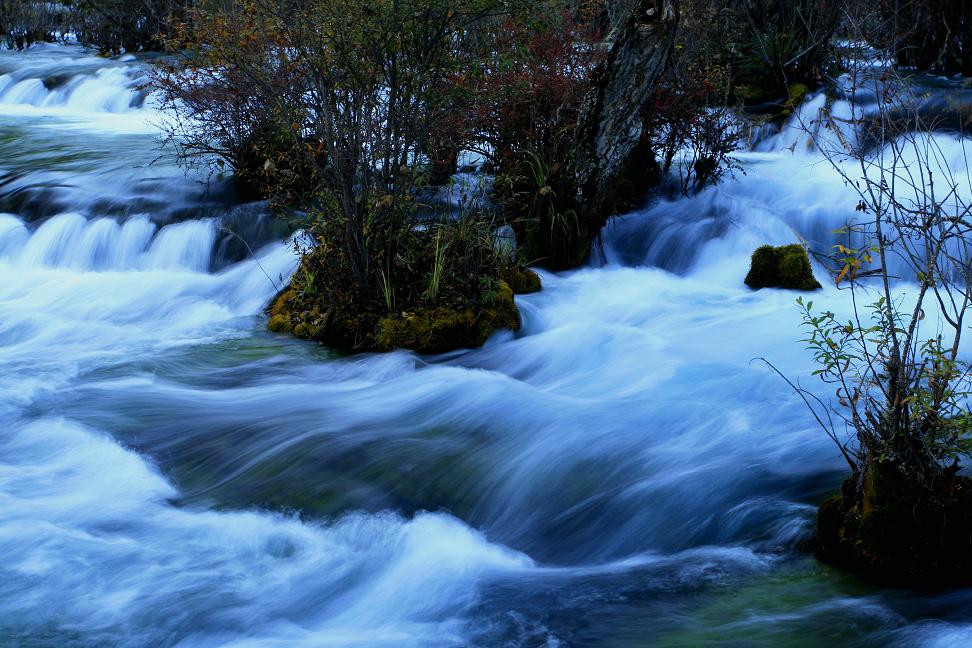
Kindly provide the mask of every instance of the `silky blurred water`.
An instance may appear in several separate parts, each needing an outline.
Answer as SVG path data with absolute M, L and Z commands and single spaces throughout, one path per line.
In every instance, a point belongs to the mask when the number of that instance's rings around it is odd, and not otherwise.
M 520 333 L 499 332 L 481 349 L 428 358 L 409 353 L 346 356 L 266 331 L 262 310 L 296 266 L 293 251 L 260 205 L 229 205 L 219 184 L 183 174 L 158 142 L 158 121 L 143 62 L 94 57 L 72 47 L 41 47 L 25 53 L 0 52 L 0 204 L 8 213 L 0 216 L 0 644 L 15 646 L 668 646 L 967 645 L 972 639 L 972 592 L 879 591 L 816 562 L 807 549 L 817 506 L 845 476 L 841 458 L 788 387 L 758 357 L 812 387 L 793 292 L 744 288 L 749 254 L 759 244 L 807 240 L 826 247 L 857 204 L 839 177 L 796 131 L 786 131 L 739 156 L 746 173 L 695 197 L 662 201 L 610 224 L 604 234 L 604 265 L 557 275 L 543 272 L 544 291 L 517 299 L 525 322 Z M 828 285 L 813 300 L 839 312 L 848 309 L 847 296 Z M 254 254 L 229 246 L 239 233 Z M 961 147 L 943 134 L 942 147 Z

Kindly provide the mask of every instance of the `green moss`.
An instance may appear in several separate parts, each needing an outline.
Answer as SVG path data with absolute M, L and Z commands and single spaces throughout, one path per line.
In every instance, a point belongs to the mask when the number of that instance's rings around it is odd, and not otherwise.
M 753 289 L 770 288 L 781 288 L 808 291 L 820 289 L 820 285 L 814 276 L 807 252 L 802 246 L 794 244 L 780 247 L 762 246 L 753 253 L 750 270 L 745 280 L 746 285 Z
M 291 332 L 292 328 L 291 323 L 289 318 L 283 315 L 278 314 L 271 317 L 268 323 L 267 328 L 269 331 L 277 333 Z
M 798 84 L 793 84 L 788 87 L 788 98 L 786 104 L 787 108 L 794 109 L 802 103 L 810 92 L 810 88 L 806 84 L 796 83 Z
M 943 478 L 931 488 L 923 486 L 898 467 L 889 462 L 874 460 L 869 463 L 859 489 L 857 478 L 847 479 L 841 492 L 825 501 L 818 511 L 816 536 L 818 555 L 824 560 L 861 573 L 879 582 L 926 586 L 947 586 L 972 583 L 972 480 L 964 477 Z
M 512 289 L 515 294 L 520 295 L 538 292 L 542 289 L 542 282 L 540 276 L 535 272 L 527 268 L 514 268 L 506 274 L 505 280 Z
M 270 316 L 279 316 L 290 311 L 288 304 L 289 302 L 294 299 L 295 295 L 294 291 L 289 289 L 280 292 L 273 302 L 270 311 Z
M 375 338 L 377 350 L 387 351 L 400 348 L 409 349 L 422 353 L 439 353 L 461 348 L 482 346 L 492 332 L 500 328 L 519 330 L 520 321 L 512 290 L 506 282 L 500 280 L 495 305 L 477 312 L 471 308 L 459 309 L 446 306 L 427 308 L 380 319 L 378 323 Z
M 787 99 L 778 117 L 782 119 L 790 116 L 800 105 L 805 99 L 810 92 L 809 87 L 800 83 L 788 86 L 787 93 Z
M 288 332 L 299 338 L 315 341 L 337 349 L 352 350 L 387 351 L 398 349 L 408 349 L 423 353 L 440 353 L 460 348 L 472 348 L 481 346 L 495 330 L 502 328 L 519 330 L 520 320 L 512 288 L 504 281 L 499 281 L 491 305 L 484 307 L 442 305 L 418 309 L 382 318 L 369 311 L 358 311 L 347 305 L 327 305 L 292 290 L 287 290 L 278 296 L 269 310 L 268 330 L 281 333 Z

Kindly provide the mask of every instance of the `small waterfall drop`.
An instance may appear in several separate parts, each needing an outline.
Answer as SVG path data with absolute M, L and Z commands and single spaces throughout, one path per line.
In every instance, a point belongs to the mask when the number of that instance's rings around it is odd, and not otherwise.
M 100 113 L 121 114 L 142 110 L 150 93 L 144 88 L 149 81 L 150 69 L 144 66 L 87 56 L 80 59 L 65 59 L 64 49 L 56 46 L 38 46 L 34 64 L 11 69 L 0 67 L 0 106 L 25 106 L 60 109 L 69 113 Z

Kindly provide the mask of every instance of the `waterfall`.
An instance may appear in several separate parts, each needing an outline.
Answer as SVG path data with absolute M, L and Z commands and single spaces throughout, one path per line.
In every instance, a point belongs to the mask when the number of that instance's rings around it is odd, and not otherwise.
M 149 80 L 149 69 L 144 66 L 126 64 L 119 61 L 106 61 L 90 56 L 79 58 L 65 58 L 63 48 L 48 46 L 37 46 L 32 65 L 19 66 L 11 70 L 0 69 L 0 106 L 31 106 L 37 108 L 56 108 L 67 114 L 88 113 L 104 113 L 117 114 L 135 112 L 144 108 L 148 94 L 143 88 Z

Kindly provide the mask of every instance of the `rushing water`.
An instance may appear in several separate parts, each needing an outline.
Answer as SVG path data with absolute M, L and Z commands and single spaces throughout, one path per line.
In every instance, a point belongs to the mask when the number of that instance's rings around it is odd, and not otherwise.
M 224 188 L 185 176 L 161 150 L 143 63 L 92 57 L 76 49 L 43 47 L 24 54 L 0 52 L 0 212 L 0 283 L 0 644 L 22 646 L 248 646 L 407 645 L 426 646 L 967 645 L 972 639 L 972 592 L 923 593 L 877 590 L 816 562 L 806 549 L 817 504 L 839 485 L 845 471 L 838 454 L 785 384 L 755 357 L 764 356 L 794 378 L 810 373 L 792 292 L 744 288 L 749 253 L 760 243 L 792 243 L 796 232 L 823 243 L 857 204 L 836 175 L 796 132 L 782 134 L 741 156 L 746 174 L 692 198 L 660 202 L 607 227 L 604 266 L 544 277 L 543 292 L 518 299 L 525 324 L 520 334 L 498 333 L 483 349 L 431 358 L 404 352 L 348 357 L 265 331 L 262 308 L 296 265 L 292 251 L 259 205 L 227 205 Z M 836 309 L 847 308 L 845 295 L 829 287 L 814 299 Z

